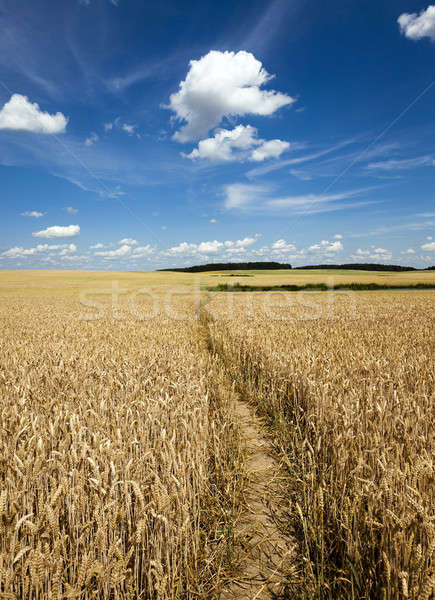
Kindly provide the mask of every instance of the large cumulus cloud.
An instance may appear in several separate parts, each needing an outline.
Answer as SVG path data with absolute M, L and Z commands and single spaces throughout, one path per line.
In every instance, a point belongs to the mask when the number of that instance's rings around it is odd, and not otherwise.
M 185 80 L 181 82 L 178 91 L 170 96 L 169 108 L 175 113 L 177 119 L 185 124 L 173 136 L 178 142 L 186 142 L 202 137 L 219 124 L 224 117 L 252 114 L 257 115 L 271 115 L 280 108 L 293 102 L 293 98 L 277 91 L 260 89 L 273 77 L 263 67 L 261 62 L 251 53 L 244 51 L 235 52 L 229 51 L 222 52 L 213 50 L 198 60 L 191 60 Z

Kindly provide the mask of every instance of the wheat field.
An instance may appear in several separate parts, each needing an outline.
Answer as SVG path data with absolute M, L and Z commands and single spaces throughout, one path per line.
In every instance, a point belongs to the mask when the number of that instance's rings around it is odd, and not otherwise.
M 320 294 L 304 294 L 305 302 L 283 302 L 289 295 L 279 294 L 265 306 L 263 294 L 239 295 L 232 299 L 231 315 L 218 298 L 208 304 L 208 320 L 214 347 L 241 393 L 269 421 L 276 448 L 287 468 L 287 531 L 298 538 L 303 587 L 308 598 L 407 598 L 427 600 L 435 595 L 435 483 L 434 340 L 433 336 L 434 298 L 432 292 L 414 293 L 382 293 L 336 294 L 328 299 Z
M 247 547 L 234 528 L 239 513 L 245 509 L 244 433 L 233 417 L 233 395 L 248 403 L 264 422 L 264 439 L 283 466 L 280 529 L 296 547 L 291 584 L 282 593 L 282 598 L 434 599 L 435 539 L 433 321 L 435 304 L 433 292 L 222 294 L 193 293 L 193 279 L 174 275 L 178 292 L 165 305 L 170 273 L 156 292 L 158 310 L 139 318 L 150 311 L 150 297 L 137 298 L 138 310 L 132 310 L 126 293 L 115 307 L 104 297 L 106 309 L 94 319 L 84 318 L 91 309 L 80 302 L 80 289 L 107 287 L 108 274 L 36 276 L 31 287 L 28 273 L 0 276 L 0 427 L 0 598 L 41 600 L 66 598 L 155 599 L 219 598 L 227 582 L 243 573 L 243 553 Z M 141 277 L 125 274 L 121 285 L 134 289 Z
M 81 321 L 77 303 L 59 298 L 52 300 L 3 300 L 1 311 L 2 333 L 0 343 L 1 440 L 0 445 L 1 474 L 0 493 L 0 598 L 178 598 L 189 593 L 205 598 L 213 587 L 223 559 L 219 548 L 222 511 L 225 507 L 224 479 L 217 481 L 225 463 L 225 474 L 231 471 L 231 457 L 226 457 L 233 443 L 227 420 L 222 418 L 223 407 L 211 401 L 212 390 L 205 377 L 211 368 L 192 320 L 180 321 L 159 318 L 144 324 L 131 318 L 117 322 L 108 317 L 93 323 Z M 219 493 L 222 507 L 215 507 Z

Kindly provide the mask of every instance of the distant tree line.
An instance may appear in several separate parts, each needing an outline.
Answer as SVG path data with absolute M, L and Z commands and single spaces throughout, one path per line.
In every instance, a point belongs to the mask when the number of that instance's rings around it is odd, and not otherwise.
M 265 270 L 292 269 L 291 265 L 286 263 L 272 262 L 232 262 L 228 263 L 212 263 L 188 267 L 159 269 L 162 271 L 181 272 L 192 273 L 214 271 L 253 270 Z M 300 270 L 332 269 L 337 270 L 350 270 L 402 272 L 407 271 L 415 271 L 420 270 L 413 267 L 402 266 L 398 265 L 388 265 L 373 263 L 349 263 L 345 264 L 324 264 L 295 267 L 293 268 Z M 421 270 L 435 270 L 435 266 L 431 266 Z
M 348 264 L 331 264 L 311 265 L 299 267 L 294 267 L 297 269 L 310 270 L 314 269 L 355 270 L 380 271 L 413 271 L 418 270 L 413 267 L 409 267 L 397 265 L 388 265 L 372 263 L 350 263 Z
M 181 268 L 172 268 L 160 269 L 160 271 L 186 272 L 190 273 L 211 271 L 244 270 L 257 270 L 290 269 L 292 268 L 290 264 L 283 264 L 276 262 L 242 262 L 238 263 L 214 263 Z

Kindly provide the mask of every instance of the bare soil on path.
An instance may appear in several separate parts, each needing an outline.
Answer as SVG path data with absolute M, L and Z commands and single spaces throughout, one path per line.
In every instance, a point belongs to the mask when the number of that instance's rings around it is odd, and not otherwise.
M 221 600 L 261 600 L 286 598 L 286 585 L 291 574 L 295 572 L 295 551 L 289 539 L 282 534 L 277 524 L 282 508 L 280 501 L 279 481 L 281 474 L 281 469 L 278 461 L 273 455 L 260 418 L 248 404 L 236 398 L 234 405 L 235 420 L 239 425 L 246 452 L 245 466 L 247 473 L 247 482 L 244 492 L 244 498 L 247 508 L 235 524 L 235 539 L 239 542 L 241 551 L 240 559 L 242 567 L 238 578 L 229 584 L 221 595 Z

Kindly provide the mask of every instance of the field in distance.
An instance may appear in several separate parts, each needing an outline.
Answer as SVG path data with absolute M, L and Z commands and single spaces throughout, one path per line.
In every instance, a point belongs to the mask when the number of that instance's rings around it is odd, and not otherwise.
M 420 283 L 435 285 L 435 271 L 385 272 L 378 271 L 326 270 L 265 270 L 221 271 L 201 273 L 183 273 L 148 271 L 58 271 L 54 270 L 16 271 L 0 271 L 0 294 L 24 296 L 34 295 L 39 296 L 50 295 L 67 297 L 75 295 L 82 290 L 95 289 L 105 290 L 110 288 L 113 281 L 117 281 L 120 288 L 132 291 L 139 288 L 147 287 L 156 292 L 164 292 L 177 287 L 187 288 L 196 286 L 204 289 L 227 283 L 233 286 L 236 282 L 254 286 L 302 285 L 320 283 L 331 285 L 354 283 L 373 283 L 390 286 L 410 286 Z

